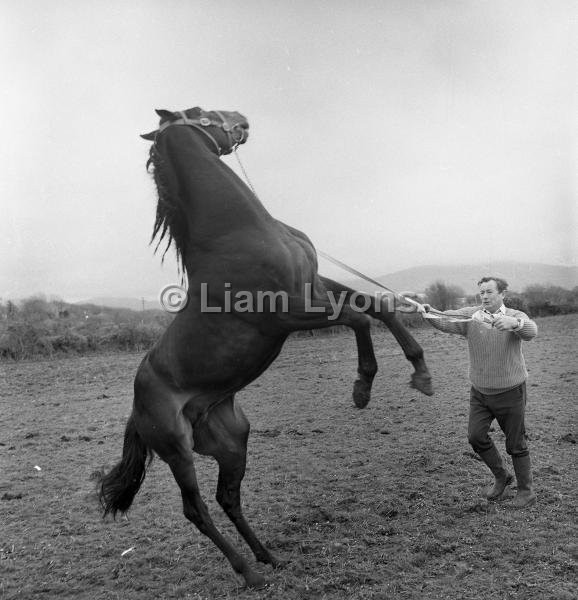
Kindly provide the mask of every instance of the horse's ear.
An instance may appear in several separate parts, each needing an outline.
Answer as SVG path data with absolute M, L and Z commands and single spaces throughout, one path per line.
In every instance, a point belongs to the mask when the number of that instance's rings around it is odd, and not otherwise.
M 173 112 L 163 109 L 155 109 L 155 111 L 159 117 L 160 115 L 161 119 L 164 119 L 173 120 L 177 118 L 177 114 L 176 116 Z
M 142 134 L 141 135 L 142 138 L 149 141 L 155 141 L 157 130 L 151 132 L 150 133 Z

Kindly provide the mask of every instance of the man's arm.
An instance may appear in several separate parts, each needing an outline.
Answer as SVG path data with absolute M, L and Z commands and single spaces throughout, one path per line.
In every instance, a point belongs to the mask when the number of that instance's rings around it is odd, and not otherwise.
M 538 329 L 536 323 L 528 317 L 525 313 L 511 309 L 507 309 L 506 315 L 500 316 L 495 320 L 494 325 L 496 328 L 502 331 L 510 331 L 514 333 L 523 340 L 528 341 L 532 339 L 537 335 Z
M 424 310 L 418 312 L 421 312 L 423 318 L 427 320 L 432 326 L 441 331 L 448 333 L 466 336 L 469 321 L 453 321 L 449 319 L 442 318 L 428 318 L 424 316 L 424 313 L 433 313 L 433 311 L 449 317 L 454 316 L 465 316 L 470 317 L 478 308 L 469 307 L 457 310 L 439 311 L 428 304 L 423 305 Z

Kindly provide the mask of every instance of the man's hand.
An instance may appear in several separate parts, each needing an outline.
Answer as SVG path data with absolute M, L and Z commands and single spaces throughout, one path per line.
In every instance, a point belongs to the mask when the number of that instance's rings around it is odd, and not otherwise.
M 500 315 L 494 319 L 493 326 L 497 329 L 501 331 L 510 331 L 518 328 L 518 319 L 514 317 L 504 315 Z

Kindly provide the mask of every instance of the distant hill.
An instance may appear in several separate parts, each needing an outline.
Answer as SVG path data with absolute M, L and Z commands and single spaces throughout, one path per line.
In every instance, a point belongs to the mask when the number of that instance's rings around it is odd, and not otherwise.
M 492 275 L 504 278 L 508 281 L 510 291 L 520 292 L 529 285 L 536 284 L 557 286 L 567 289 L 572 289 L 578 285 L 578 267 L 557 266 L 534 263 L 500 262 L 502 263 L 457 265 L 450 266 L 444 265 L 431 265 L 410 268 L 374 278 L 388 287 L 398 292 L 405 291 L 422 292 L 434 282 L 440 280 L 447 284 L 459 286 L 468 294 L 474 294 L 477 290 L 477 280 L 486 275 Z M 375 291 L 375 286 L 360 279 L 342 281 L 353 288 L 371 292 Z

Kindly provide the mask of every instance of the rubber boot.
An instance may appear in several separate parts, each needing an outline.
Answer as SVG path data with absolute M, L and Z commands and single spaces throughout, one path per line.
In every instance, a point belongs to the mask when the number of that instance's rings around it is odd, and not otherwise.
M 500 498 L 504 492 L 506 487 L 513 482 L 513 478 L 512 474 L 508 472 L 504 465 L 503 459 L 494 445 L 493 448 L 478 454 L 489 468 L 495 477 L 495 481 L 493 487 L 489 488 L 485 494 L 488 500 L 496 500 Z
M 514 507 L 519 508 L 524 508 L 532 505 L 536 503 L 536 495 L 533 490 L 533 481 L 532 477 L 530 456 L 528 454 L 527 456 L 519 457 L 512 456 L 512 459 L 517 481 L 517 493 L 513 503 Z

